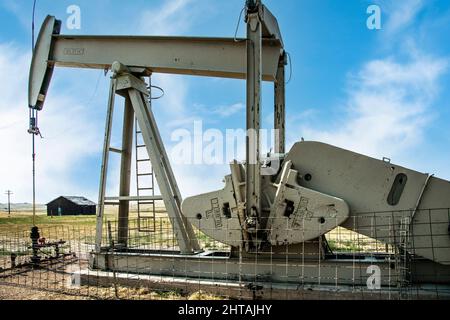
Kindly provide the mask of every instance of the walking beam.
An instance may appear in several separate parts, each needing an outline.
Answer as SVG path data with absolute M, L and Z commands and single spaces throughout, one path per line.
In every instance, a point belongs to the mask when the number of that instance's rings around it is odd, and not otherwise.
M 54 66 L 81 68 L 109 69 L 114 61 L 120 61 L 126 66 L 145 68 L 154 73 L 160 73 L 246 79 L 247 68 L 246 63 L 246 40 L 229 38 L 161 37 L 137 36 L 75 36 L 59 35 L 60 21 L 49 15 L 45 20 L 38 37 L 30 71 L 29 86 L 29 105 L 38 110 L 42 109 L 50 82 Z M 282 45 L 279 39 L 263 39 L 262 46 L 262 78 L 266 81 L 275 81 L 277 72 L 279 58 L 282 53 Z

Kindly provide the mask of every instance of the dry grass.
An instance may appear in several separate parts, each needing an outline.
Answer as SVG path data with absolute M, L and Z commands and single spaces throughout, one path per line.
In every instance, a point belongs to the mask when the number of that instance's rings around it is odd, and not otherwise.
M 224 298 L 213 296 L 207 293 L 202 291 L 197 291 L 199 292 L 194 293 L 188 297 L 188 300 L 197 301 L 202 301 L 207 300 L 211 301 L 216 300 L 224 300 Z
M 352 252 L 357 253 L 361 252 L 370 253 L 382 253 L 386 252 L 386 244 L 376 240 L 341 227 L 337 227 L 326 235 L 327 240 L 330 246 L 334 252 Z
M 35 270 L 7 278 L 6 285 L 4 279 L 0 279 L 0 300 L 77 300 L 96 299 L 109 300 L 113 299 L 142 300 L 223 300 L 223 298 L 213 296 L 201 291 L 192 294 L 188 296 L 173 292 L 163 292 L 153 291 L 149 288 L 139 288 L 113 287 L 105 288 L 92 286 L 88 287 L 72 288 L 66 285 L 70 279 L 70 272 L 55 272 L 50 270 L 40 273 Z M 50 230 L 61 230 L 61 227 L 76 231 L 57 235 L 55 239 L 63 239 L 68 241 L 75 250 L 74 252 L 86 254 L 91 249 L 95 239 L 95 232 L 96 216 L 77 216 L 47 217 L 45 212 L 39 212 L 36 217 L 36 222 L 40 229 L 42 235 L 49 237 Z M 385 245 L 374 240 L 340 227 L 330 232 L 326 237 L 334 252 L 381 252 L 385 250 Z M 16 212 L 9 217 L 6 213 L 0 213 L 0 234 L 11 234 L 15 233 L 25 241 L 29 241 L 29 231 L 33 221 L 30 211 Z M 156 228 L 163 230 L 156 235 L 160 241 L 155 243 L 155 233 L 139 235 L 138 231 L 134 230 L 134 245 L 140 246 L 140 242 L 163 246 L 172 242 L 170 237 L 172 236 L 171 227 L 163 208 L 159 208 Z M 209 246 L 222 249 L 219 244 L 199 233 L 198 237 L 204 247 L 211 250 Z M 108 208 L 106 219 L 113 222 L 117 219 L 117 208 Z M 137 218 L 137 213 L 132 211 L 130 221 Z M 3 259 L 8 259 L 9 255 L 5 253 Z
M 43 270 L 29 270 L 28 272 L 12 275 L 6 278 L 0 279 L 0 300 L 223 300 L 224 298 L 211 295 L 201 291 L 188 295 L 172 291 L 156 291 L 146 287 L 136 288 L 117 286 L 104 287 L 96 286 L 83 286 L 79 287 L 71 285 L 71 270 L 78 270 L 88 267 L 83 263 L 77 263 L 70 265 L 58 266 Z

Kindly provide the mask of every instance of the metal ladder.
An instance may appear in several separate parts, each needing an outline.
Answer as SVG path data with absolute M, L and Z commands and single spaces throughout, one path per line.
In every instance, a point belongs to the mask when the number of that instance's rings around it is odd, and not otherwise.
M 138 217 L 137 224 L 139 232 L 145 232 L 150 233 L 156 231 L 156 200 L 141 200 L 141 197 L 155 197 L 155 179 L 153 169 L 150 158 L 147 153 L 147 149 L 142 137 L 142 131 L 140 130 L 137 118 L 135 118 L 135 144 L 136 166 L 136 171 L 137 203 L 137 211 Z M 144 166 L 147 168 L 142 168 Z
M 95 248 L 96 252 L 102 252 L 103 228 L 105 216 L 104 211 L 105 205 L 110 203 L 115 204 L 119 203 L 119 212 L 124 218 L 118 221 L 121 233 L 118 237 L 122 243 L 128 244 L 129 229 L 129 202 L 140 202 L 139 219 L 142 225 L 144 220 L 155 221 L 155 209 L 146 219 L 143 208 L 144 202 L 149 203 L 153 208 L 153 201 L 163 201 L 168 216 L 181 254 L 191 255 L 202 250 L 197 240 L 193 227 L 181 211 L 182 198 L 151 107 L 150 93 L 147 84 L 141 75 L 142 71 L 137 71 L 138 76 L 133 75 L 128 67 L 116 61 L 113 65 L 114 74 L 111 80 L 108 102 L 107 117 L 106 122 L 99 191 L 99 205 L 96 223 L 96 235 Z M 148 157 L 151 159 L 153 173 L 149 172 L 157 184 L 161 194 L 156 196 L 142 196 L 143 189 L 153 192 L 153 190 L 148 190 L 152 185 L 144 188 L 139 180 L 139 197 L 129 196 L 131 156 L 129 151 L 124 158 L 125 153 L 121 150 L 112 149 L 110 145 L 112 129 L 115 97 L 118 94 L 125 97 L 125 108 L 129 116 L 126 122 L 124 117 L 123 136 L 127 137 L 125 149 L 132 150 L 130 135 L 133 139 L 133 118 L 127 105 L 132 107 L 140 128 L 142 138 L 145 142 Z M 122 155 L 121 159 L 126 170 L 121 170 L 121 186 L 124 190 L 119 197 L 109 197 L 105 196 L 110 151 L 118 152 Z M 155 226 L 146 228 L 144 224 L 138 229 L 146 231 L 155 231 Z M 144 175 L 139 168 L 137 173 L 140 181 Z M 138 155 L 137 159 L 145 160 Z
M 400 299 L 407 300 L 410 296 L 409 288 L 410 282 L 410 270 L 411 258 L 408 252 L 409 243 L 410 239 L 410 231 L 411 217 L 403 217 L 400 222 L 399 233 L 400 237 L 400 241 L 396 250 L 397 270 L 399 270 L 399 281 L 398 285 L 399 289 Z

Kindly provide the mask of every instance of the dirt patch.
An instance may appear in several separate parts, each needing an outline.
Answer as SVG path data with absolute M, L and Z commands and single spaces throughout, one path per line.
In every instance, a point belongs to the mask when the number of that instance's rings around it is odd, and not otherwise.
M 172 291 L 156 291 L 146 287 L 136 288 L 123 287 L 118 285 L 109 287 L 91 286 L 78 286 L 72 283 L 72 272 L 87 268 L 86 262 L 69 265 L 65 264 L 60 266 L 56 265 L 50 268 L 32 269 L 19 268 L 2 275 L 0 279 L 0 300 L 224 300 L 221 297 L 213 296 L 201 291 L 188 295 Z

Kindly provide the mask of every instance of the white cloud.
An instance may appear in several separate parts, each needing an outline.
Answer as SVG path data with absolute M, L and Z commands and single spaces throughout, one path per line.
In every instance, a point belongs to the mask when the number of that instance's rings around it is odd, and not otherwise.
M 192 9 L 195 4 L 193 0 L 174 0 L 165 2 L 161 7 L 149 10 L 145 10 L 142 14 L 140 20 L 140 28 L 142 33 L 154 35 L 177 35 L 186 32 L 192 24 L 195 19 L 195 10 Z
M 216 123 L 235 115 L 241 112 L 241 116 L 245 117 L 245 108 L 246 108 L 245 104 L 241 102 L 236 102 L 238 103 L 233 103 L 215 106 L 208 106 L 203 104 L 195 103 L 191 112 L 200 114 L 209 118 L 203 120 L 211 123 Z M 273 123 L 273 116 L 272 121 Z
M 395 53 L 397 46 L 399 51 L 396 59 L 391 56 L 366 62 L 357 73 L 351 74 L 346 88 L 348 93 L 345 102 L 337 109 L 341 113 L 329 115 L 335 120 L 325 123 L 319 119 L 311 119 L 302 128 L 302 132 L 308 140 L 317 140 L 379 158 L 384 156 L 393 157 L 397 160 L 407 162 L 404 156 L 423 142 L 425 131 L 435 116 L 432 107 L 440 88 L 440 78 L 448 69 L 448 59 L 431 56 L 421 52 L 418 40 L 410 37 L 425 22 L 419 22 L 418 16 L 425 7 L 425 2 L 421 0 L 389 1 L 380 0 L 379 4 L 383 7 L 383 19 L 386 15 L 386 21 L 383 28 L 385 32 L 380 33 L 379 44 L 391 55 Z
M 16 17 L 22 28 L 29 30 L 31 29 L 31 23 L 29 15 L 23 14 L 25 13 L 22 6 L 18 2 L 14 1 L 2 1 L 1 6 L 5 9 L 11 13 Z M 31 14 L 32 5 L 31 0 L 30 2 L 27 6 L 27 11 L 26 13 L 30 12 Z M 30 46 L 31 48 L 31 43 Z
M 152 84 L 162 88 L 165 93 L 163 98 L 159 100 L 153 100 L 153 103 L 158 110 L 163 114 L 170 117 L 171 120 L 184 119 L 187 106 L 187 95 L 189 88 L 187 80 L 182 76 L 163 74 L 156 74 L 152 76 Z M 153 97 L 157 96 L 160 94 L 156 89 L 152 94 Z
M 383 156 L 398 156 L 401 152 L 419 144 L 423 137 L 424 130 L 431 119 L 431 107 L 439 88 L 439 80 L 449 66 L 447 60 L 424 56 L 414 56 L 411 61 L 403 63 L 391 59 L 375 60 L 366 63 L 358 73 L 351 77 L 348 98 L 341 117 L 327 129 L 322 131 L 309 126 L 304 128 L 305 137 L 309 140 L 319 140 L 379 158 Z
M 245 105 L 242 103 L 237 103 L 235 104 L 234 104 L 226 106 L 220 106 L 214 109 L 213 112 L 213 113 L 218 115 L 221 117 L 226 118 L 238 113 L 244 110 L 245 109 Z
M 43 132 L 44 140 L 37 138 L 37 180 L 38 192 L 37 197 L 39 202 L 46 202 L 56 195 L 67 194 L 78 194 L 93 196 L 88 190 L 83 190 L 77 186 L 76 178 L 71 176 L 78 163 L 86 157 L 101 150 L 101 141 L 97 138 L 102 136 L 101 129 L 87 117 L 84 107 L 76 103 L 67 92 L 52 92 L 41 115 L 39 124 Z M 0 117 L 2 125 L 0 129 L 0 190 L 9 189 L 14 191 L 14 201 L 31 202 L 31 136 L 27 133 L 28 125 L 27 89 L 30 55 L 11 44 L 0 44 L 0 80 L 4 85 L 0 87 Z
M 388 13 L 387 14 L 387 21 L 385 25 L 385 29 L 390 35 L 397 33 L 401 31 L 405 28 L 411 25 L 421 11 L 425 7 L 425 2 L 422 0 L 403 0 L 401 1 L 391 1 L 383 2 L 384 12 Z
M 225 176 L 230 174 L 230 170 L 228 165 L 173 165 L 174 175 L 178 178 L 177 180 L 183 199 L 188 197 L 223 189 L 224 185 L 223 180 Z
M 190 77 L 161 74 L 155 74 L 152 78 L 152 83 L 164 89 L 165 93 L 164 98 L 153 102 L 159 128 L 165 140 L 165 146 L 170 157 L 174 144 L 169 139 L 173 130 L 182 128 L 193 129 L 193 122 L 203 120 L 194 114 L 195 106 L 191 106 L 188 100 L 188 95 L 190 91 Z M 208 2 L 199 3 L 193 0 L 175 0 L 164 2 L 162 6 L 145 11 L 141 14 L 139 28 L 140 34 L 153 35 L 185 35 L 189 33 L 197 18 L 207 10 Z M 228 166 L 216 166 L 175 164 L 175 159 L 171 159 L 173 169 L 183 197 L 222 188 L 221 178 L 229 171 Z M 237 103 L 229 108 L 224 106 L 214 110 L 217 115 L 228 116 L 238 111 L 240 107 Z
M 166 36 L 186 34 L 195 20 L 196 15 L 200 13 L 201 9 L 198 9 L 198 5 L 192 0 L 175 0 L 165 2 L 159 7 L 146 10 L 142 12 L 140 18 L 139 33 L 149 35 L 168 35 Z M 155 74 L 152 78 L 152 84 L 162 87 L 165 92 L 164 98 L 153 102 L 159 113 L 167 119 L 164 127 L 171 128 L 176 126 L 180 123 L 186 123 L 186 119 L 191 118 L 186 114 L 187 104 L 187 96 L 189 89 L 189 82 L 185 76 L 179 76 L 163 74 Z

